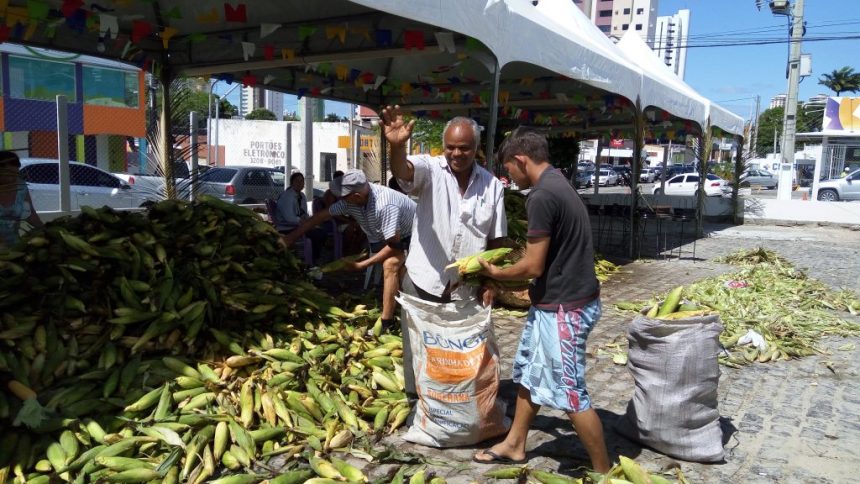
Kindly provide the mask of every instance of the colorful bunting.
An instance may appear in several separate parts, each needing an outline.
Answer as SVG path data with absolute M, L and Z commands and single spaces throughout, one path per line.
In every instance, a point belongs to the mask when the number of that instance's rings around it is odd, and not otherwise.
M 205 41 L 207 39 L 207 35 L 201 32 L 192 32 L 188 37 L 188 38 L 191 43 L 197 43 Z
M 375 80 L 373 88 L 376 89 L 374 90 L 379 89 L 382 84 L 386 79 L 386 77 L 384 76 L 377 76 Z
M 269 74 L 264 77 L 263 84 L 269 85 L 274 79 L 275 81 L 275 76 Z
M 163 15 L 165 18 L 172 19 L 180 20 L 184 17 L 182 15 L 181 10 L 178 6 L 174 6 L 174 7 L 166 11 Z
M 327 62 L 319 63 L 316 70 L 324 76 L 327 77 L 330 75 L 332 67 L 331 63 Z
M 5 43 L 9 38 L 10 34 L 10 30 L 8 26 L 1 24 L 0 25 L 0 43 Z
M 346 81 L 348 74 L 349 70 L 349 66 L 340 64 L 335 67 L 335 71 L 337 79 L 341 81 Z
M 445 52 L 456 53 L 456 47 L 454 39 L 454 34 L 450 32 L 436 32 L 435 37 L 439 47 L 440 52 Z
M 369 42 L 373 41 L 370 35 L 370 29 L 366 27 L 353 27 L 348 30 L 351 34 L 363 37 L 363 38 Z
M 480 50 L 481 48 L 481 43 L 476 39 L 470 37 L 466 39 L 465 48 L 468 51 L 473 51 Z
M 263 53 L 265 61 L 266 60 L 271 60 L 274 58 L 275 46 L 271 44 L 266 44 L 263 49 Z
M 420 51 L 425 49 L 424 33 L 419 30 L 404 30 L 403 34 L 404 36 L 404 47 L 407 51 L 414 48 Z
M 385 29 L 375 30 L 375 40 L 376 44 L 380 47 L 391 46 L 393 42 L 392 38 L 392 31 Z
M 346 26 L 342 25 L 338 26 L 337 25 L 333 26 L 327 26 L 325 29 L 325 35 L 327 40 L 330 40 L 336 37 L 340 40 L 341 44 L 345 44 L 347 30 Z
M 381 86 L 383 95 L 386 96 L 392 92 L 395 88 L 396 87 L 390 84 L 384 84 Z
M 143 39 L 151 34 L 152 30 L 152 25 L 148 22 L 144 20 L 135 20 L 133 23 L 131 39 L 133 43 L 139 43 Z
M 233 74 L 229 73 L 224 73 L 216 76 L 216 78 L 220 81 L 226 82 L 228 84 L 233 84 L 235 80 L 235 76 Z
M 84 2 L 81 0 L 63 0 L 61 8 L 61 12 L 64 17 L 69 18 L 73 16 L 77 11 L 84 6 Z
M 247 9 L 245 3 L 238 3 L 235 7 L 229 3 L 224 3 L 224 7 L 225 19 L 228 22 L 247 23 Z
M 256 44 L 250 42 L 246 42 L 241 42 L 244 60 L 247 62 L 249 58 L 253 56 L 256 50 Z M 244 84 L 244 78 L 243 81 Z
M 29 18 L 33 20 L 37 20 L 41 21 L 46 20 L 49 12 L 49 5 L 42 0 L 27 0 L 27 9 Z
M 170 39 L 172 39 L 178 32 L 178 28 L 167 26 L 169 27 L 165 27 L 161 33 L 163 47 L 166 51 L 168 48 Z
M 260 38 L 266 37 L 271 34 L 280 28 L 281 26 L 280 24 L 270 23 L 261 23 L 260 28 Z
M 282 59 L 285 60 L 291 60 L 295 58 L 295 49 L 283 48 L 281 51 Z
M 220 21 L 220 17 L 217 9 L 213 7 L 209 10 L 201 14 L 196 17 L 197 22 L 201 24 L 215 24 Z
M 298 27 L 298 33 L 299 41 L 303 41 L 316 33 L 318 29 L 314 26 L 304 25 Z
M 302 99 L 307 93 L 307 89 L 305 88 L 299 88 L 297 92 L 297 99 Z
M 117 18 L 116 16 L 105 14 L 103 13 L 99 15 L 99 33 L 101 38 L 107 38 L 108 36 L 113 39 L 116 39 L 119 32 L 119 28 Z
M 255 87 L 257 84 L 257 78 L 249 72 L 245 72 L 247 73 L 243 76 L 242 81 L 243 86 L 248 87 Z

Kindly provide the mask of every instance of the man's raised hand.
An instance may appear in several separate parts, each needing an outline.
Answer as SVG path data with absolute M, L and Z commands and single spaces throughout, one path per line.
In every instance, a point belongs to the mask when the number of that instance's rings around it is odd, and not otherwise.
M 382 110 L 381 117 L 381 121 L 384 134 L 388 142 L 393 146 L 401 146 L 405 144 L 411 136 L 415 123 L 415 119 L 408 122 L 404 120 L 403 114 L 399 106 L 387 106 Z

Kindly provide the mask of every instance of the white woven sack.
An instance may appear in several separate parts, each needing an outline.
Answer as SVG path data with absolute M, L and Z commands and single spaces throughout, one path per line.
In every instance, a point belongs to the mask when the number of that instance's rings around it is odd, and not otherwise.
M 405 312 L 413 354 L 413 363 L 418 401 L 413 424 L 404 436 L 407 441 L 434 447 L 448 447 L 474 444 L 505 433 L 511 422 L 505 416 L 505 405 L 497 400 L 499 384 L 499 354 L 491 318 L 491 308 L 484 308 L 472 301 L 458 301 L 450 303 L 434 303 L 401 293 L 398 300 Z
M 718 358 L 721 349 L 718 337 L 723 328 L 717 315 L 668 321 L 636 316 L 628 331 L 629 350 L 627 367 L 633 377 L 636 387 L 625 416 L 620 419 L 617 428 L 620 433 L 649 447 L 679 459 L 698 462 L 718 462 L 723 460 L 724 455 L 717 403 L 717 389 L 720 372 Z

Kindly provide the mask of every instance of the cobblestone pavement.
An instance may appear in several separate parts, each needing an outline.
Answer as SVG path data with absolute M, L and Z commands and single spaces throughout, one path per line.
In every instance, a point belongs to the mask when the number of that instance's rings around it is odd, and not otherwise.
M 613 364 L 609 356 L 595 356 L 599 347 L 615 342 L 625 343 L 629 318 L 611 309 L 612 301 L 645 298 L 678 285 L 723 273 L 733 268 L 710 261 L 734 250 L 761 246 L 775 250 L 799 267 L 808 268 L 809 274 L 834 287 L 845 287 L 860 292 L 860 232 L 828 228 L 762 226 L 707 227 L 708 237 L 696 243 L 696 259 L 629 262 L 603 288 L 604 315 L 588 340 L 587 381 L 593 404 L 602 419 L 611 456 L 625 455 L 633 457 L 653 472 L 679 465 L 691 483 L 744 482 L 756 483 L 853 482 L 860 462 L 856 449 L 860 448 L 860 350 L 841 351 L 836 348 L 851 342 L 860 349 L 860 339 L 827 338 L 823 345 L 832 353 L 792 361 L 749 365 L 740 369 L 720 368 L 719 405 L 726 455 L 724 463 L 702 464 L 676 461 L 623 438 L 612 429 L 623 413 L 635 387 L 626 367 Z M 587 457 L 564 413 L 542 408 L 530 434 L 528 452 L 530 467 L 571 474 L 575 468 L 588 464 Z M 441 462 L 449 463 L 449 467 L 431 466 L 451 483 L 484 482 L 480 474 L 493 467 L 470 462 L 475 449 L 486 447 L 490 442 L 474 447 L 439 450 L 410 444 L 395 436 L 386 440 L 404 450 L 419 453 Z M 503 363 L 503 398 L 512 402 L 516 390 L 509 380 L 512 355 L 519 339 L 523 318 L 498 315 L 496 325 Z M 383 466 L 372 473 L 377 476 L 386 470 Z

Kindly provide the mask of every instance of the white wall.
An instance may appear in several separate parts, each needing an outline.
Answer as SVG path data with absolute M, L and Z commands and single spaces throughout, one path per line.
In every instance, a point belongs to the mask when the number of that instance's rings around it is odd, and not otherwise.
M 860 203 L 852 202 L 826 202 L 795 200 L 786 200 L 748 198 L 744 199 L 744 221 L 764 220 L 773 221 L 788 221 L 802 223 L 826 223 L 850 225 L 860 225 Z
M 301 122 L 268 121 L 254 120 L 221 120 L 218 129 L 218 144 L 224 148 L 224 165 L 251 165 L 272 167 L 287 164 L 287 125 L 291 125 L 292 133 L 291 153 L 292 167 L 305 171 L 304 160 L 303 131 Z M 348 148 L 338 148 L 338 136 L 349 136 L 348 122 L 339 123 L 318 122 L 313 124 L 314 180 L 321 180 L 324 173 L 321 153 L 334 153 L 337 158 L 335 170 L 347 170 Z M 211 138 L 214 145 L 214 123 Z

